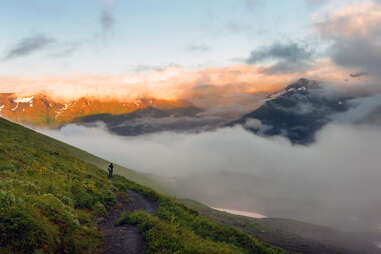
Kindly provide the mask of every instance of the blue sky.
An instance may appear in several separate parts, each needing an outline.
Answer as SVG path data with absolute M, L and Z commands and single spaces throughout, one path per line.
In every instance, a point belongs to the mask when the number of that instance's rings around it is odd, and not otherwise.
M 194 0 L 190 1 L 176 0 L 112 0 L 69 0 L 61 1 L 39 0 L 3 0 L 0 12 L 0 52 L 3 56 L 24 39 L 39 36 L 55 40 L 47 46 L 23 56 L 3 61 L 0 75 L 37 75 L 66 74 L 75 72 L 98 73 L 120 73 L 158 66 L 179 65 L 185 68 L 193 68 L 228 65 L 247 57 L 253 49 L 276 42 L 294 41 L 303 42 L 314 39 L 314 30 L 310 15 L 320 6 L 308 4 L 306 0 L 291 0 L 287 1 L 269 0 L 265 1 L 243 0 Z M 101 19 L 105 12 L 112 20 L 107 28 L 102 26 Z

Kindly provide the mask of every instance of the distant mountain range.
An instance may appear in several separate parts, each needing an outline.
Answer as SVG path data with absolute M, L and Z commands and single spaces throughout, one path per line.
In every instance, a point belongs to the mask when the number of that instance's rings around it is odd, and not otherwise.
M 335 114 L 344 112 L 350 109 L 351 105 L 349 101 L 352 97 L 338 95 L 331 91 L 328 91 L 324 88 L 316 81 L 304 79 L 301 79 L 296 82 L 286 87 L 283 91 L 268 97 L 264 104 L 260 107 L 228 125 L 229 126 L 240 125 L 258 135 L 271 136 L 279 135 L 287 137 L 291 142 L 301 144 L 307 144 L 314 141 L 315 133 L 332 120 L 331 116 Z
M 217 117 L 203 117 L 198 115 L 203 111 L 195 107 L 182 107 L 164 110 L 152 107 L 141 109 L 137 109 L 136 111 L 126 114 L 115 115 L 111 114 L 100 114 L 87 116 L 77 119 L 77 124 L 88 126 L 93 126 L 100 122 L 104 123 L 110 131 L 116 134 L 124 136 L 132 136 L 163 131 L 190 131 L 195 132 L 214 128 L 219 125 L 222 119 Z
M 132 101 L 121 101 L 112 99 L 82 98 L 65 102 L 53 99 L 44 94 L 40 94 L 29 96 L 17 96 L 16 94 L 2 93 L 0 96 L 0 115 L 16 122 L 29 125 L 35 127 L 57 128 L 67 124 L 73 123 L 86 124 L 99 121 L 103 121 L 114 130 L 118 131 L 121 124 L 126 121 L 130 121 L 137 118 L 144 118 L 148 117 L 157 118 L 174 118 L 179 117 L 194 116 L 201 111 L 201 110 L 189 103 L 181 101 L 162 100 L 151 98 L 145 98 Z
M 99 123 L 103 123 L 110 131 L 118 135 L 127 136 L 132 136 L 163 131 L 185 131 L 196 132 L 240 125 L 257 135 L 268 136 L 275 136 L 280 135 L 285 137 L 295 144 L 309 144 L 314 142 L 316 132 L 326 125 L 334 120 L 337 115 L 344 113 L 349 113 L 358 106 L 355 101 L 360 98 L 343 95 L 313 80 L 301 79 L 278 92 L 270 95 L 264 100 L 259 98 L 256 104 L 260 106 L 255 109 L 253 103 L 253 111 L 244 115 L 219 112 L 218 114 L 210 113 L 214 110 L 200 108 L 188 102 L 177 100 L 166 100 L 151 98 L 142 98 L 133 101 L 129 100 L 123 101 L 114 99 L 82 98 L 64 102 L 42 94 L 27 96 L 20 96 L 8 93 L 0 93 L 0 116 L 4 117 L 15 122 L 39 128 L 59 128 L 72 123 L 87 126 L 95 126 Z M 380 118 L 381 104 L 370 111 L 362 110 L 360 106 L 358 111 L 368 112 L 352 122 L 381 125 Z

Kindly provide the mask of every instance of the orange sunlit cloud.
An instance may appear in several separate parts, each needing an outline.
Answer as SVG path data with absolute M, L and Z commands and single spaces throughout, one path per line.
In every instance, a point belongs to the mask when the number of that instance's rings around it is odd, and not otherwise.
M 164 70 L 142 73 L 133 73 L 122 75 L 114 75 L 104 76 L 79 74 L 68 77 L 60 77 L 56 76 L 37 78 L 24 79 L 11 77 L 0 77 L 0 92 L 32 93 L 41 92 L 46 92 L 53 96 L 70 99 L 85 96 L 128 98 L 133 99 L 138 97 L 147 96 L 175 99 L 187 97 L 187 93 L 203 85 L 207 85 L 211 87 L 222 88 L 239 93 L 256 92 L 271 92 L 282 88 L 289 82 L 303 76 L 319 76 L 327 80 L 331 79 L 335 80 L 344 78 L 346 74 L 327 60 L 324 60 L 317 63 L 315 67 L 304 73 L 284 74 L 267 74 L 265 68 L 248 65 L 237 65 L 219 68 L 211 68 L 194 71 L 190 71 L 175 67 Z
M 317 27 L 319 31 L 324 37 L 339 36 L 342 38 L 357 37 L 372 37 L 374 30 L 380 29 L 381 21 L 381 5 L 373 2 L 366 2 L 364 3 L 360 3 L 345 7 L 341 9 L 335 11 L 327 17 L 319 18 L 318 14 L 314 14 L 314 18 L 318 23 Z M 320 18 L 324 21 L 319 21 Z

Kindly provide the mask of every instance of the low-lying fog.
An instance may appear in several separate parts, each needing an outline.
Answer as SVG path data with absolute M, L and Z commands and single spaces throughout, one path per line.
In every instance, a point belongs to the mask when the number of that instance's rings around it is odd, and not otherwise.
M 282 137 L 268 138 L 256 136 L 239 127 L 220 129 L 216 131 L 197 134 L 162 133 L 133 137 L 123 137 L 112 135 L 102 127 L 90 128 L 74 125 L 70 125 L 58 131 L 41 131 L 44 133 L 124 166 L 143 172 L 177 179 L 172 184 L 177 196 L 193 198 L 221 208 L 257 212 L 270 217 L 286 217 L 353 230 L 372 230 L 377 228 L 381 223 L 381 129 L 375 127 L 343 125 L 331 125 L 324 128 L 318 135 L 316 143 L 307 147 L 293 145 Z

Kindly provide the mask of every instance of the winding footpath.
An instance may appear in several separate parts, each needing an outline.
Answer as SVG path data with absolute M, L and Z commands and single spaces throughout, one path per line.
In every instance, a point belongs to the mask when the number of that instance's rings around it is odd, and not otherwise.
M 115 221 L 120 217 L 123 212 L 132 212 L 138 210 L 144 210 L 150 213 L 154 213 L 157 208 L 157 204 L 154 202 L 149 200 L 139 193 L 130 190 L 127 192 L 128 196 L 128 203 L 118 198 L 121 206 L 110 211 L 105 221 L 99 224 L 99 228 L 105 243 L 103 249 L 103 253 L 108 254 L 144 254 L 145 247 L 143 239 L 137 227 L 132 225 L 115 226 Z

